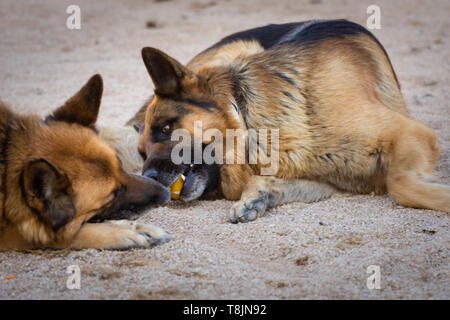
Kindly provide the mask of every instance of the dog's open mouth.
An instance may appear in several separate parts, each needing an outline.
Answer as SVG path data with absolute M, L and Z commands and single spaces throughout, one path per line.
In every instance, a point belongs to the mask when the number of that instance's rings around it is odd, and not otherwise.
M 168 166 L 167 161 L 162 162 L 156 161 L 152 163 L 151 169 L 147 169 L 143 175 L 153 178 L 162 184 L 167 187 L 171 186 L 182 174 L 185 177 L 183 185 L 179 193 L 179 199 L 188 202 L 196 199 L 217 187 L 219 174 L 217 165 L 213 164 L 212 165 L 204 164 L 182 164 L 177 166 L 170 164 Z
M 206 188 L 208 180 L 208 176 L 204 172 L 201 165 L 189 165 L 189 167 L 185 170 L 183 174 L 185 177 L 184 183 L 180 192 L 180 199 L 187 202 L 199 198 L 204 192 Z
M 202 165 L 187 164 L 179 168 L 182 169 L 180 173 L 176 173 L 172 172 L 167 174 L 166 176 L 164 172 L 161 173 L 159 178 L 176 194 L 172 193 L 172 199 L 180 199 L 186 202 L 194 200 L 200 197 L 204 192 L 207 186 L 208 180 L 208 176 Z M 175 192 L 174 188 L 178 189 Z
M 181 176 L 183 176 L 183 185 L 182 189 L 184 186 L 184 182 L 188 176 L 191 177 L 194 175 L 194 164 L 189 164 L 188 166 L 184 168 L 182 172 L 177 176 L 174 177 L 174 178 L 169 185 L 171 187 L 177 180 Z M 181 192 L 182 188 L 180 191 Z
M 216 189 L 218 185 L 219 181 L 219 167 L 215 164 L 208 165 L 206 164 L 201 164 L 197 165 L 193 164 L 184 173 L 185 177 L 185 181 L 180 193 L 180 198 L 185 201 L 191 201 L 198 198 L 203 195 L 208 193 Z

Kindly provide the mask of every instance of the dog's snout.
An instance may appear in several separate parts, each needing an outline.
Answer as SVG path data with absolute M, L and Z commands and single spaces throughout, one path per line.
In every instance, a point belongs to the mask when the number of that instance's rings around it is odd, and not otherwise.
M 154 179 L 153 173 L 149 176 L 140 176 L 140 179 L 144 180 L 141 190 L 146 198 L 150 200 L 146 202 L 158 205 L 162 205 L 166 203 L 170 200 L 170 193 L 168 189 L 160 183 Z
M 143 175 L 144 177 L 149 178 L 156 179 L 157 181 L 156 177 L 157 179 L 158 174 L 157 170 L 153 168 L 149 168 L 144 170 Z
M 163 186 L 168 187 L 182 174 L 183 174 L 189 169 L 189 165 L 183 164 L 177 165 L 172 162 L 171 159 L 159 158 L 154 157 L 149 160 L 149 161 L 145 163 L 142 172 L 143 176 L 150 179 L 155 180 L 163 185 Z
M 156 205 L 163 205 L 167 203 L 170 199 L 171 196 L 169 191 L 168 188 L 163 187 L 159 193 L 155 196 L 154 201 Z
M 127 194 L 126 194 L 128 206 L 140 207 L 150 205 L 162 205 L 166 203 L 170 200 L 170 194 L 169 190 L 160 183 L 152 178 L 138 175 L 131 175 L 128 183 Z

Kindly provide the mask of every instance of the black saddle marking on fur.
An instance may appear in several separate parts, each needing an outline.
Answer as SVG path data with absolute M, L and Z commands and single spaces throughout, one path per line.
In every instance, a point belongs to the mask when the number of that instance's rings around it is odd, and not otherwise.
M 368 36 L 380 47 L 387 58 L 391 67 L 396 83 L 400 86 L 395 72 L 393 68 L 389 57 L 384 47 L 370 31 L 358 24 L 344 19 L 340 19 L 336 20 L 326 20 L 308 21 L 300 24 L 289 32 L 282 36 L 274 46 L 288 43 L 307 44 L 305 45 L 317 43 L 325 39 L 334 38 L 338 38 L 347 35 L 354 35 L 363 34 Z
M 365 34 L 375 41 L 380 48 L 381 48 L 391 64 L 389 57 L 384 47 L 370 31 L 358 24 L 344 19 L 339 19 L 335 20 L 314 20 L 282 24 L 272 24 L 260 27 L 250 29 L 235 33 L 224 38 L 206 50 L 217 48 L 232 42 L 240 40 L 253 40 L 258 41 L 265 50 L 269 49 L 275 46 L 286 43 L 313 44 L 325 39 L 330 38 L 341 37 L 345 35 L 350 35 Z M 397 84 L 399 84 L 397 77 L 391 66 Z
M 340 19 L 338 20 L 314 20 L 308 21 L 299 26 L 297 26 L 288 33 L 282 36 L 275 45 L 293 42 L 297 43 L 312 44 L 328 38 L 333 38 L 348 35 L 366 34 L 372 38 L 378 43 L 379 43 L 372 33 L 360 25 L 344 19 Z
M 249 40 L 247 41 L 255 40 L 259 42 L 264 49 L 268 49 L 277 43 L 282 36 L 288 33 L 295 28 L 305 23 L 306 22 L 299 22 L 295 23 L 277 24 L 272 24 L 260 27 L 250 29 L 235 33 L 224 38 L 220 41 L 208 49 L 210 49 L 219 47 L 238 40 Z

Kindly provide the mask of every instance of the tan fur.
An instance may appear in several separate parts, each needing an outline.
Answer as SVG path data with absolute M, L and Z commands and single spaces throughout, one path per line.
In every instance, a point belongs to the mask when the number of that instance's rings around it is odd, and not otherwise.
M 237 41 L 224 45 L 216 49 L 208 50 L 198 55 L 187 64 L 188 68 L 195 72 L 199 72 L 201 69 L 225 66 L 232 64 L 236 59 L 240 58 L 244 58 L 264 51 L 264 48 L 256 41 Z

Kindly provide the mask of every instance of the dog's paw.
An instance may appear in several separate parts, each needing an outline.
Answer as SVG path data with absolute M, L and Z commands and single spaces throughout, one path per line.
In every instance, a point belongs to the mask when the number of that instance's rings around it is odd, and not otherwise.
M 230 212 L 230 222 L 234 223 L 243 222 L 247 222 L 252 221 L 262 215 L 266 210 L 269 202 L 267 192 L 260 192 L 253 197 L 247 198 L 240 201 L 233 205 Z
M 165 243 L 171 240 L 171 237 L 162 229 L 156 226 L 148 224 L 137 224 L 136 226 L 136 230 L 141 233 L 145 234 L 146 236 L 150 238 L 151 243 L 152 247 L 154 245 L 160 245 Z
M 139 224 L 133 221 L 123 220 L 119 220 L 117 221 L 110 221 L 110 223 L 116 226 L 120 227 L 117 231 L 117 237 L 118 241 L 113 247 L 113 249 L 145 248 L 154 247 L 152 246 L 160 245 L 169 241 L 170 237 L 164 230 L 158 227 L 152 225 L 146 224 Z

